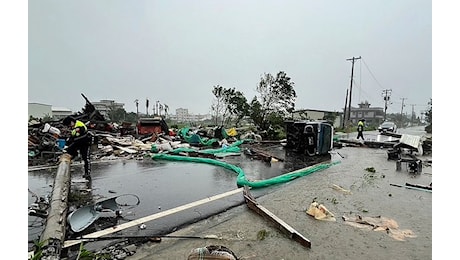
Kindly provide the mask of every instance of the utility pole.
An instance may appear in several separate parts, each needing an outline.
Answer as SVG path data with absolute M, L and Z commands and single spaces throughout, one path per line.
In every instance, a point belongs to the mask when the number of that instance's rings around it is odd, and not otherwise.
M 411 117 L 411 125 L 413 125 L 413 122 L 416 116 L 415 115 L 414 106 L 417 104 L 410 104 L 411 108 L 412 106 Z
M 425 119 L 426 111 L 425 110 L 421 110 L 420 113 L 420 123 L 425 123 Z
M 345 128 L 345 123 L 347 115 L 347 108 L 348 92 L 348 88 L 347 91 L 345 100 L 344 115 L 342 121 L 342 127 Z
M 388 105 L 386 104 L 389 102 L 391 93 L 392 90 L 390 89 L 386 89 L 382 91 L 382 94 L 384 98 L 385 103 L 384 112 L 384 121 L 386 121 L 386 114 Z
M 401 98 L 402 102 L 401 111 L 401 120 L 400 125 L 401 123 L 400 127 L 403 127 L 403 109 L 405 105 L 404 104 L 404 100 L 408 98 Z
M 353 57 L 349 59 L 346 60 L 348 61 L 352 61 L 351 75 L 350 86 L 349 96 L 348 109 L 347 114 L 348 112 L 348 118 L 347 122 L 350 122 L 351 110 L 351 104 L 352 94 L 353 76 L 354 66 L 355 60 L 361 59 L 361 55 L 360 57 Z

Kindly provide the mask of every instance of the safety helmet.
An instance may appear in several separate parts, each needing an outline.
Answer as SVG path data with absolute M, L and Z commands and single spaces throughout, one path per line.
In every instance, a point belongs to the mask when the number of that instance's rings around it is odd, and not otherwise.
M 67 126 L 69 126 L 72 121 L 75 122 L 76 122 L 76 119 L 72 116 L 67 116 L 67 117 L 63 119 L 63 124 Z

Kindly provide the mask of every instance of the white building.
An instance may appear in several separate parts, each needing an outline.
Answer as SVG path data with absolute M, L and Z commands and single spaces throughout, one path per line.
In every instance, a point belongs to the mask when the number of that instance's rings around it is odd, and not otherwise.
M 111 110 L 119 109 L 123 109 L 124 107 L 124 103 L 118 103 L 113 100 L 101 100 L 98 102 L 91 102 L 94 106 L 96 110 L 97 110 L 107 119 L 111 118 L 110 117 L 109 114 Z
M 53 114 L 52 113 L 52 106 L 47 104 L 35 103 L 28 103 L 28 121 L 31 117 L 39 119 L 41 118 L 42 119 L 45 117 L 49 117 L 51 118 Z
M 179 121 L 189 121 L 189 117 L 188 110 L 189 109 L 180 108 L 176 109 L 176 120 Z
M 64 107 L 52 107 L 52 105 L 37 103 L 28 103 L 28 120 L 32 117 L 38 119 L 42 119 L 46 117 L 48 117 L 54 120 L 59 120 L 65 118 L 65 117 L 73 114 L 72 110 L 69 109 Z
M 52 107 L 52 118 L 55 120 L 59 120 L 64 118 L 68 116 L 73 114 L 72 110 L 69 109 L 64 107 Z
M 213 117 L 209 114 L 203 114 L 205 115 L 197 114 L 199 115 L 193 114 L 189 114 L 188 109 L 181 108 L 177 108 L 179 109 L 176 109 L 176 113 L 174 116 L 173 114 L 168 116 L 169 119 L 180 122 L 197 122 L 207 120 L 211 120 L 212 118 Z

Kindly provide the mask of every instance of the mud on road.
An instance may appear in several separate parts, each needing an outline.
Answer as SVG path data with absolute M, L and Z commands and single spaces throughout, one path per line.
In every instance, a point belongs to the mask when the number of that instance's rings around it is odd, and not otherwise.
M 298 232 L 311 241 L 311 248 L 306 248 L 279 231 L 275 226 L 249 209 L 245 204 L 200 221 L 170 234 L 175 235 L 202 237 L 197 239 L 185 239 L 165 238 L 159 243 L 147 243 L 136 248 L 134 254 L 125 259 L 186 259 L 192 250 L 210 245 L 222 245 L 230 249 L 241 259 L 393 259 L 432 259 L 432 192 L 389 185 L 394 184 L 404 185 L 406 183 L 429 185 L 432 181 L 431 156 L 418 156 L 423 162 L 422 172 L 415 174 L 409 172 L 404 165 L 400 171 L 396 170 L 396 161 L 388 160 L 387 149 L 380 149 L 360 147 L 345 147 L 331 152 L 331 161 L 340 161 L 340 163 L 326 169 L 278 186 L 270 193 L 256 198 L 257 202 L 288 224 Z M 389 228 L 374 227 L 365 228 L 345 222 L 342 217 L 354 219 L 358 216 L 363 218 L 374 217 L 390 219 L 393 226 Z M 324 205 L 335 216 L 336 221 L 318 220 L 305 213 L 313 200 Z M 334 185 L 338 185 L 349 192 L 334 189 Z M 219 239 L 208 239 L 202 238 L 210 235 Z M 394 232 L 399 232 L 400 236 L 395 236 Z

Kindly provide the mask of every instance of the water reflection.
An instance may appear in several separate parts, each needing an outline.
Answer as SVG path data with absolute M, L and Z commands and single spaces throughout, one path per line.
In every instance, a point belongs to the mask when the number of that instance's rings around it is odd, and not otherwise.
M 236 179 L 238 174 L 222 167 L 200 163 L 161 161 L 145 159 L 141 161 L 131 160 L 126 161 L 122 160 L 94 163 L 92 167 L 92 180 L 87 182 L 82 178 L 83 170 L 82 165 L 71 165 L 72 190 L 69 200 L 70 205 L 75 208 L 93 203 L 101 199 L 126 194 L 134 194 L 139 197 L 140 203 L 137 207 L 124 211 L 121 218 L 109 213 L 95 221 L 84 233 L 89 233 L 126 222 L 155 214 L 232 190 L 237 188 Z M 325 156 L 310 157 L 286 150 L 280 146 L 271 148 L 271 152 L 278 153 L 277 157 L 285 160 L 266 162 L 253 160 L 245 155 L 233 156 L 224 159 L 225 161 L 236 165 L 244 171 L 247 178 L 251 180 L 261 180 L 268 179 L 318 163 L 327 162 L 331 159 L 330 153 Z M 132 235 L 136 234 L 151 235 L 168 233 L 183 226 L 244 203 L 243 194 L 237 194 L 162 218 L 157 219 L 151 223 L 146 223 L 147 228 L 141 230 L 136 226 L 117 233 L 117 235 Z M 39 171 L 29 172 L 29 188 L 41 195 L 50 194 L 56 169 L 46 169 Z M 29 240 L 37 239 L 43 230 L 42 222 L 34 217 L 29 216 Z M 272 186 L 255 191 L 252 195 L 256 198 L 273 189 Z M 82 235 L 69 232 L 68 237 L 74 237 Z M 29 204 L 33 202 L 33 198 L 29 197 Z M 93 246 L 99 245 L 95 242 Z

